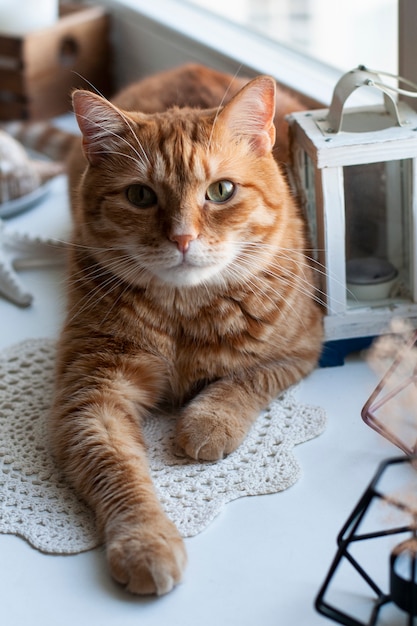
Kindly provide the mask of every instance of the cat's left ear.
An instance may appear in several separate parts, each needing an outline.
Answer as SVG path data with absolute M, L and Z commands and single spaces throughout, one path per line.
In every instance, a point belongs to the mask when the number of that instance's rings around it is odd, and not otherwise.
M 113 150 L 117 145 L 117 141 L 120 134 L 125 126 L 125 121 L 121 113 L 117 108 L 104 98 L 86 90 L 75 90 L 72 97 L 73 109 L 80 129 L 83 137 L 83 148 L 86 157 L 91 164 L 98 163 L 105 155 Z
M 275 142 L 275 128 L 274 124 L 276 89 L 276 84 L 274 78 L 267 76 L 260 76 L 250 82 L 240 90 L 224 108 L 219 116 L 219 120 L 228 127 L 237 138 L 244 136 L 248 138 L 252 149 L 260 156 L 270 152 Z

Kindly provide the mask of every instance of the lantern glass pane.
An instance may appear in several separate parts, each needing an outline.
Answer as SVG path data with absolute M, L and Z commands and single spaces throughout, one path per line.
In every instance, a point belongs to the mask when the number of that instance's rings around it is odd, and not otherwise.
M 411 183 L 411 159 L 347 166 L 344 170 L 345 213 L 346 225 L 346 275 L 348 306 L 353 307 L 369 303 L 374 306 L 383 305 L 390 301 L 411 301 L 410 243 Z

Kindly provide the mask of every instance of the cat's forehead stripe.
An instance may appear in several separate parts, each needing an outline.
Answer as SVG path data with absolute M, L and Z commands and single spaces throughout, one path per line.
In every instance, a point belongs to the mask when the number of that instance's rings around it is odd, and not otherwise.
M 174 125 L 164 129 L 165 132 L 161 132 L 158 143 L 158 146 L 153 156 L 153 175 L 156 180 L 164 181 L 169 177 L 174 175 L 176 179 L 185 180 L 192 175 L 192 178 L 203 181 L 207 178 L 208 172 L 208 168 L 199 149 L 200 145 L 197 124 L 193 124 L 189 124 L 191 128 L 187 129 L 187 133 L 184 132 L 183 124 L 179 127 Z
M 162 181 L 166 179 L 167 174 L 166 169 L 166 164 L 165 160 L 160 152 L 156 151 L 154 155 L 153 172 L 152 172 L 154 179 L 158 181 Z

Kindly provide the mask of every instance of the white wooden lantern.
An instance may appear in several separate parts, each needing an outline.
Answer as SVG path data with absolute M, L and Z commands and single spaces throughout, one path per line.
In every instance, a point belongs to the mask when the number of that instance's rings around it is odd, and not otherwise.
M 327 341 L 372 336 L 385 332 L 392 317 L 408 318 L 417 326 L 417 113 L 403 102 L 395 102 L 397 93 L 416 96 L 415 92 L 406 91 L 384 85 L 379 74 L 361 66 L 344 75 L 336 85 L 330 108 L 292 114 L 288 117 L 290 132 L 294 185 L 309 222 L 312 242 L 312 256 L 317 264 L 320 287 L 320 297 L 325 303 L 325 334 Z M 345 101 L 353 91 L 360 87 L 378 89 L 383 93 L 383 104 L 343 110 Z

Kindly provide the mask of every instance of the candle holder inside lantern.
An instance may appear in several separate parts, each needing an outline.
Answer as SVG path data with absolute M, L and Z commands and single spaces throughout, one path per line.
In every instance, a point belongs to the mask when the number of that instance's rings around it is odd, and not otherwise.
M 390 75 L 360 66 L 344 75 L 336 85 L 329 109 L 294 113 L 288 117 L 291 147 L 293 184 L 309 224 L 314 258 L 319 268 L 318 275 L 320 293 L 324 294 L 325 320 L 325 336 L 328 341 L 375 336 L 383 332 L 393 315 L 417 320 L 417 159 L 417 113 L 405 103 L 397 100 L 398 94 L 417 97 L 417 87 L 401 78 L 412 89 L 407 90 L 388 85 L 382 78 Z M 346 101 L 359 87 L 382 95 L 382 104 L 346 108 Z

